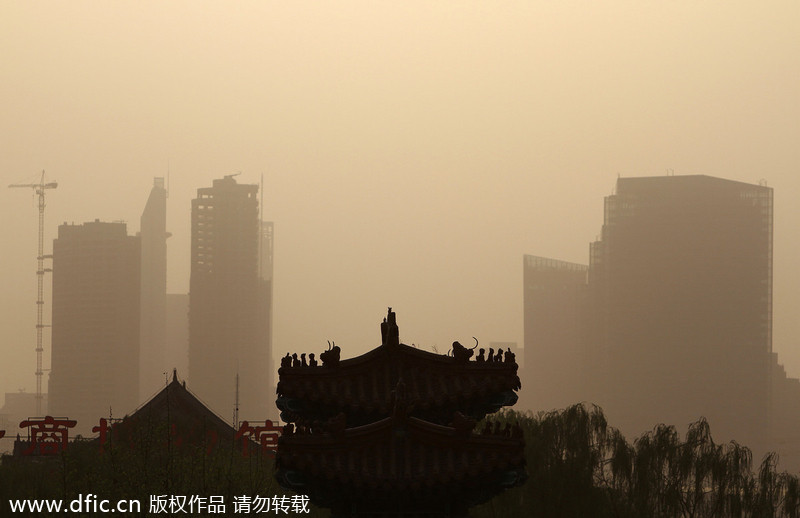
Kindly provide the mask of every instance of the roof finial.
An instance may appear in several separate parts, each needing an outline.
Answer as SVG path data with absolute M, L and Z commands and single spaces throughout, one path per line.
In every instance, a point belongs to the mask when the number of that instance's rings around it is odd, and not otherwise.
M 393 312 L 391 307 L 389 307 L 387 316 L 381 324 L 382 342 L 383 345 L 399 345 L 399 329 L 396 322 L 396 314 Z
M 177 382 L 177 369 L 175 368 L 173 368 L 173 382 Z

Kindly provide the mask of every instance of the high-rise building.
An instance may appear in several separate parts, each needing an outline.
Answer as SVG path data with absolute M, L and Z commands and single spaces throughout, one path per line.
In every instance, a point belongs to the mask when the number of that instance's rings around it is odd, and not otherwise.
M 109 416 L 122 417 L 138 405 L 140 309 L 140 238 L 127 235 L 126 223 L 107 223 L 97 220 L 80 225 L 62 224 L 53 245 L 52 357 L 49 384 L 48 414 L 78 419 L 79 431 L 84 431 L 100 418 Z
M 141 276 L 140 283 L 141 291 L 140 310 L 141 314 L 140 329 L 140 386 L 139 401 L 144 401 L 165 386 L 165 375 L 171 371 L 171 367 L 166 362 L 165 356 L 166 342 L 166 274 L 167 252 L 166 209 L 167 194 L 163 178 L 155 178 L 144 210 L 141 216 Z
M 523 261 L 524 337 L 525 362 L 520 374 L 522 385 L 520 403 L 522 409 L 537 411 L 563 408 L 583 401 L 587 397 L 583 381 L 584 357 L 582 338 L 582 309 L 586 295 L 588 266 L 525 254 Z
M 717 441 L 733 439 L 759 449 L 769 432 L 772 304 L 772 247 L 773 195 L 772 188 L 705 176 L 670 176 L 618 179 L 615 194 L 605 198 L 605 215 L 601 238 L 590 246 L 589 303 L 587 346 L 588 382 L 595 400 L 608 412 L 609 420 L 630 436 L 637 436 L 661 422 L 683 427 L 703 416 L 707 418 Z
M 212 188 L 199 188 L 197 198 L 192 201 L 192 234 L 189 312 L 189 379 L 198 396 L 213 410 L 227 419 L 235 415 L 235 404 L 238 399 L 238 415 L 241 419 L 260 420 L 267 418 L 274 394 L 269 343 L 270 327 L 267 288 L 259 273 L 264 271 L 264 260 L 259 254 L 265 243 L 259 217 L 258 185 L 239 185 L 231 175 L 213 182 Z

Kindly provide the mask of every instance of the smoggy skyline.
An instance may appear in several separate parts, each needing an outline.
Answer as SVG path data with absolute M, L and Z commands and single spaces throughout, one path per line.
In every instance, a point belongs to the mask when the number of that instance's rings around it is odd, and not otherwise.
M 308 2 L 65 4 L 0 4 L 0 141 L 3 184 L 35 182 L 43 168 L 59 188 L 47 192 L 45 249 L 50 252 L 59 223 L 125 220 L 134 234 L 154 176 L 169 176 L 168 221 L 168 292 L 186 293 L 189 285 L 190 200 L 215 178 L 241 171 L 238 183 L 264 183 L 264 219 L 275 222 L 274 358 L 296 351 L 322 351 L 331 339 L 341 346 L 343 358 L 363 353 L 381 341 L 375 324 L 391 305 L 397 313 L 401 341 L 445 353 L 453 341 L 515 341 L 522 345 L 522 255 L 531 254 L 588 264 L 588 244 L 598 236 L 603 220 L 603 197 L 611 193 L 617 176 L 704 174 L 752 183 L 764 180 L 774 189 L 774 347 L 790 376 L 800 376 L 800 287 L 798 234 L 800 230 L 800 62 L 800 5 L 791 1 L 647 4 L 621 0 L 598 4 L 574 2 L 342 2 L 326 5 Z M 35 390 L 36 206 L 32 191 L 2 188 L 2 296 L 0 300 L 0 391 Z M 49 368 L 49 332 L 43 362 Z

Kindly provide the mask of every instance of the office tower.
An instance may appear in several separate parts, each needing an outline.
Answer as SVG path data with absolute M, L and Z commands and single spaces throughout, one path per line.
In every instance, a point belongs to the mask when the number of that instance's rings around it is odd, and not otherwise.
M 140 332 L 140 386 L 139 401 L 143 402 L 165 386 L 165 374 L 171 372 L 171 367 L 165 362 L 166 334 L 166 271 L 167 255 L 166 206 L 167 194 L 163 178 L 156 178 L 140 220 L 141 258 L 141 294 L 140 309 L 141 313 Z
M 524 336 L 525 364 L 521 371 L 522 386 L 520 404 L 522 409 L 537 411 L 564 408 L 587 399 L 582 378 L 584 366 L 581 314 L 586 294 L 588 266 L 531 255 L 524 255 L 523 260 Z
M 589 301 L 592 311 L 588 341 L 589 382 L 612 423 L 630 436 L 638 435 L 659 423 L 673 424 L 681 428 L 705 415 L 717 441 L 734 439 L 757 449 L 765 439 L 769 424 L 772 304 L 772 188 L 705 176 L 669 176 L 644 178 L 619 178 L 615 194 L 606 197 L 602 237 L 590 247 Z
M 263 243 L 259 214 L 258 186 L 238 184 L 231 175 L 213 182 L 212 188 L 199 188 L 197 198 L 192 201 L 192 237 L 189 318 L 189 380 L 194 391 L 216 412 L 226 419 L 233 418 L 238 394 L 238 415 L 241 419 L 264 420 L 275 396 L 272 381 L 269 342 L 269 315 L 266 309 L 265 283 L 258 276 L 264 267 L 258 255 Z
M 53 247 L 52 357 L 49 384 L 49 414 L 78 420 L 78 431 L 84 433 L 101 417 L 121 417 L 137 407 L 139 380 L 140 283 L 140 238 L 127 235 L 126 223 L 107 223 L 96 220 L 81 225 L 65 224 L 60 226 Z

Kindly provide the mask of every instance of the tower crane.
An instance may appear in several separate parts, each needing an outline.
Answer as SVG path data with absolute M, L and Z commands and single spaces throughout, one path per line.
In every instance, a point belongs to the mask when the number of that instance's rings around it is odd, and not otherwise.
M 43 322 L 43 310 L 44 302 L 43 298 L 44 276 L 46 272 L 52 272 L 52 268 L 44 268 L 44 259 L 52 259 L 52 255 L 44 255 L 44 225 L 45 191 L 49 189 L 54 189 L 59 185 L 55 182 L 45 183 L 45 172 L 42 171 L 39 183 L 29 184 L 11 184 L 8 188 L 32 188 L 38 197 L 39 220 L 38 229 L 37 284 L 37 296 L 36 351 L 37 357 L 36 380 L 36 410 L 37 416 L 42 416 L 42 378 L 43 328 L 47 327 Z

